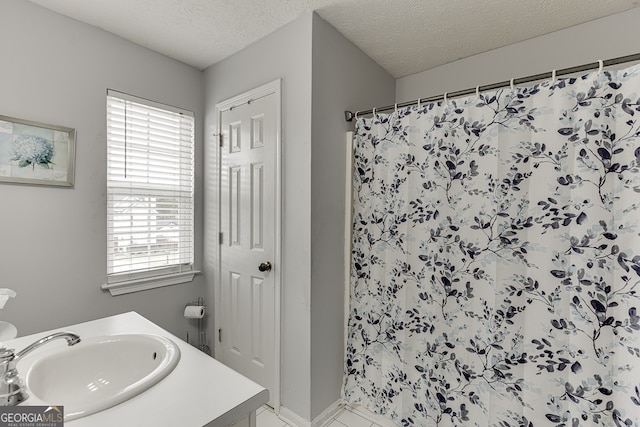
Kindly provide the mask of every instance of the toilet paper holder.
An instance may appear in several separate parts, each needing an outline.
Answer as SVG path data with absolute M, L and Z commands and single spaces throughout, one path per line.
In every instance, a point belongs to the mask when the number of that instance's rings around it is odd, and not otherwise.
M 197 326 L 198 330 L 197 337 L 197 344 L 191 344 L 206 354 L 211 355 L 210 347 L 207 345 L 204 319 L 206 315 L 206 306 L 203 298 L 198 296 L 198 300 L 185 304 L 184 317 L 190 320 L 195 319 L 197 320 Z M 190 338 L 188 330 L 186 336 L 186 342 L 190 344 Z

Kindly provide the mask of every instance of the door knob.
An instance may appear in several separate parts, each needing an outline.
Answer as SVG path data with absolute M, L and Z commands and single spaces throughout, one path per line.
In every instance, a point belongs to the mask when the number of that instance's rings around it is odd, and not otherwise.
M 268 262 L 264 262 L 259 265 L 258 268 L 260 272 L 267 272 L 271 271 L 272 267 L 271 263 L 267 261 Z

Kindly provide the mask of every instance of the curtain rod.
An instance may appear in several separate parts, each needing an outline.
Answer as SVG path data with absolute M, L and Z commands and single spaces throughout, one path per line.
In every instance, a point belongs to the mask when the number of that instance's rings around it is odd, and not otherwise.
M 446 98 L 448 99 L 472 94 L 478 91 L 480 92 L 547 79 L 559 76 L 577 73 L 606 66 L 607 67 L 624 63 L 636 61 L 640 61 L 640 53 L 638 53 L 582 65 L 529 76 L 463 90 L 415 100 L 358 112 L 345 111 L 345 120 L 348 122 L 352 121 L 356 115 L 364 115 L 376 112 L 392 110 L 409 106 L 419 103 L 430 103 Z

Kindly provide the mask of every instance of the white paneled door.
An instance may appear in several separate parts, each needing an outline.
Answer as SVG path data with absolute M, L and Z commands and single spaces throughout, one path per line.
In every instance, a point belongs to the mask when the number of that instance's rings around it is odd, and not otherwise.
M 272 93 L 257 99 L 250 99 L 240 104 L 221 111 L 220 121 L 222 137 L 221 156 L 221 280 L 219 308 L 219 350 L 215 355 L 225 364 L 270 390 L 270 404 L 273 405 L 278 386 L 277 351 L 277 298 L 279 294 L 276 290 L 278 273 L 276 238 L 277 224 L 278 183 L 276 162 L 277 154 L 279 93 Z

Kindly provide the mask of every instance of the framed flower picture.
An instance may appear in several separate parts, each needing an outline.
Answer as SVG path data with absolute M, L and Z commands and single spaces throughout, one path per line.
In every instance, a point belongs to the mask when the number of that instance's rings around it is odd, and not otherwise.
M 0 115 L 0 182 L 31 184 L 72 187 L 74 183 L 75 145 L 75 129 L 59 126 L 44 124 Z

